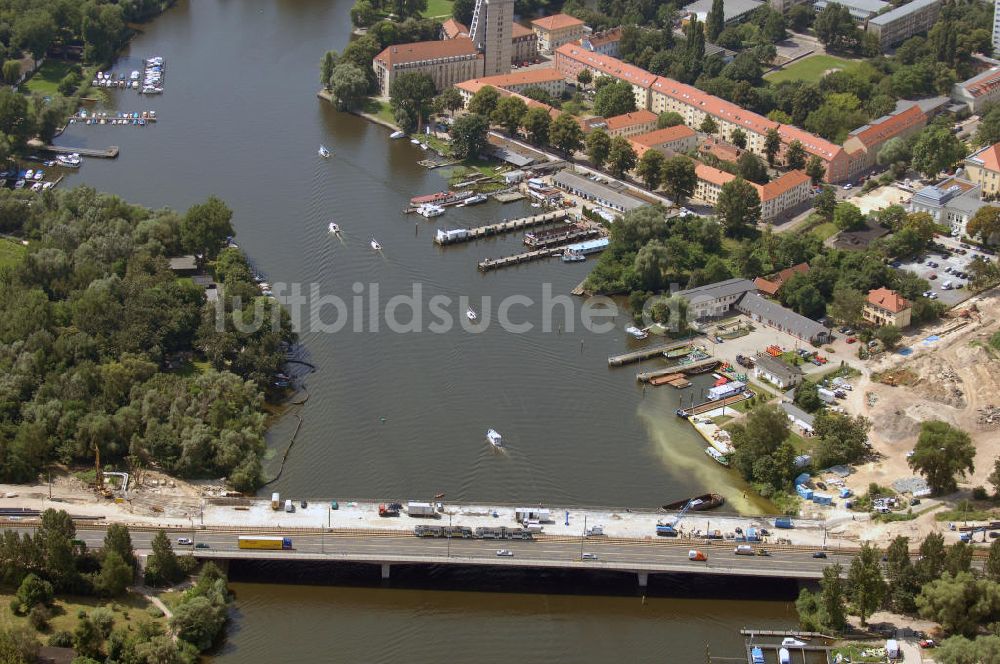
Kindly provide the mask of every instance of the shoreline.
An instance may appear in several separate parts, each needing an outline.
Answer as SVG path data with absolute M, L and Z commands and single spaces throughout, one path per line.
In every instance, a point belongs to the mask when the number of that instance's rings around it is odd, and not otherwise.
M 384 127 L 394 131 L 402 131 L 401 128 L 372 114 L 359 110 L 350 110 L 346 112 L 365 119 L 373 123 Z M 321 89 L 315 94 L 318 98 L 332 104 L 332 95 L 328 91 Z

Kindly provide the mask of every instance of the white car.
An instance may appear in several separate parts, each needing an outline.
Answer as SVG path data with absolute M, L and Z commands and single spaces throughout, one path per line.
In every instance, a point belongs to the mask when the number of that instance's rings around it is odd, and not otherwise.
M 177 540 L 177 544 L 180 545 L 190 545 L 193 543 L 192 539 L 185 537 L 179 537 Z
M 853 184 L 852 183 L 848 183 L 844 185 L 843 186 L 843 190 L 849 190 L 853 188 Z
M 582 559 L 585 560 L 598 560 L 598 554 L 586 552 L 582 554 Z
M 505 549 L 500 549 L 496 551 L 496 556 L 501 557 L 513 557 L 513 552 L 509 550 Z

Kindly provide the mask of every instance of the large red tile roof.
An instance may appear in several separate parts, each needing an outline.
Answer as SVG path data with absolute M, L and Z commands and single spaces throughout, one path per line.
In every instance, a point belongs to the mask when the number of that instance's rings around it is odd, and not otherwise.
M 474 79 L 465 82 L 471 82 L 505 89 L 511 86 L 520 85 L 531 85 L 564 80 L 564 76 L 552 67 L 547 68 L 515 70 L 508 74 L 502 74 Z
M 556 52 L 586 65 L 602 73 L 628 82 L 633 85 L 649 89 L 659 77 L 647 71 L 624 62 L 616 58 L 583 49 L 579 44 L 569 43 L 559 47 Z
M 644 109 L 641 109 L 636 111 L 617 116 L 610 117 L 605 119 L 606 124 L 608 131 L 613 131 L 627 127 L 642 124 L 655 123 L 659 117 L 656 114 Z
M 880 121 L 876 120 L 850 136 L 857 139 L 867 148 L 871 148 L 882 144 L 892 138 L 915 126 L 920 125 L 926 122 L 927 117 L 916 103 L 904 111 L 887 116 Z
M 450 18 L 442 23 L 442 30 L 448 39 L 452 39 L 459 36 L 468 36 L 469 32 L 468 27 L 452 18 Z
M 527 27 L 516 22 L 514 22 L 512 28 L 512 38 L 516 39 L 516 38 L 529 36 L 534 37 L 535 34 L 533 30 Z
M 684 138 L 696 136 L 696 132 L 692 129 L 684 125 L 677 125 L 675 126 L 661 129 L 631 137 L 633 141 L 642 145 L 649 146 L 653 146 L 679 140 Z
M 732 174 L 701 163 L 696 163 L 695 170 L 697 178 L 716 185 L 721 186 L 731 181 L 737 177 Z
M 992 171 L 1000 171 L 1000 143 L 996 143 L 973 154 L 970 158 L 981 162 L 983 168 Z
M 811 178 L 800 170 L 794 170 L 786 173 L 764 185 L 756 185 L 762 202 L 776 198 L 788 191 L 807 182 L 811 182 Z
M 532 21 L 532 25 L 544 30 L 550 31 L 583 25 L 584 21 L 566 14 L 560 13 L 537 19 Z
M 974 97 L 978 97 L 988 93 L 1000 85 L 1000 67 L 994 67 L 979 75 L 960 84 L 966 91 Z
M 868 302 L 873 305 L 894 313 L 898 313 L 911 307 L 911 303 L 894 291 L 883 287 L 873 290 L 868 293 Z
M 389 67 L 400 64 L 453 57 L 478 55 L 478 51 L 468 37 L 460 36 L 452 39 L 428 41 L 394 45 L 385 48 L 375 59 Z

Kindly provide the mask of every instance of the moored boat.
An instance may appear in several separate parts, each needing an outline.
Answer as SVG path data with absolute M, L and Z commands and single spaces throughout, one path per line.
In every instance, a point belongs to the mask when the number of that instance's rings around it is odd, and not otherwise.
M 374 251 L 379 252 L 377 251 L 381 251 L 382 247 L 380 243 L 373 237 L 372 237 L 370 241 L 370 245 Z
M 642 340 L 648 337 L 648 331 L 632 326 L 630 326 L 625 329 L 625 332 L 634 338 L 638 340 Z
M 483 194 L 476 194 L 466 199 L 462 204 L 464 206 L 469 206 L 479 204 L 487 201 L 488 197 Z
M 390 138 L 394 140 L 403 138 L 406 134 L 402 131 L 395 131 L 390 134 Z
M 568 248 L 564 250 L 561 256 L 561 260 L 564 262 L 577 262 L 586 260 L 586 256 L 580 252 Z
M 417 210 L 417 213 L 426 218 L 431 218 L 443 215 L 445 211 L 445 208 L 440 206 L 429 203 L 421 205 Z
M 689 369 L 685 368 L 680 369 L 685 373 L 690 375 L 706 373 L 714 370 L 718 363 L 719 362 L 714 362 L 716 363 L 711 363 L 701 366 Z
M 690 503 L 689 511 L 702 511 L 717 508 L 725 503 L 724 497 L 716 493 L 708 493 L 702 495 L 683 500 L 673 502 L 663 506 L 662 509 L 666 511 L 677 511 L 682 509 Z
M 478 317 L 475 311 L 470 307 L 469 307 L 466 314 L 468 319 L 471 321 L 475 321 Z
M 729 466 L 729 461 L 727 456 L 723 454 L 713 447 L 706 447 L 705 451 L 707 455 L 720 464 L 727 467 Z
M 674 359 L 684 357 L 690 354 L 693 350 L 691 346 L 684 346 L 684 347 L 671 350 L 664 353 L 665 358 Z

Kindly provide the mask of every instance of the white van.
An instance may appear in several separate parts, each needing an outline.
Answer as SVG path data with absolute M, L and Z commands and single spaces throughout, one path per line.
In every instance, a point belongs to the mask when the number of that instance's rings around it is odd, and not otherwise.
M 294 504 L 293 504 L 292 500 L 288 499 L 285 502 L 285 512 L 290 513 L 294 512 L 295 510 Z
M 948 280 L 950 281 L 945 281 L 942 285 L 942 289 L 946 290 L 950 290 L 952 287 L 952 281 Z

